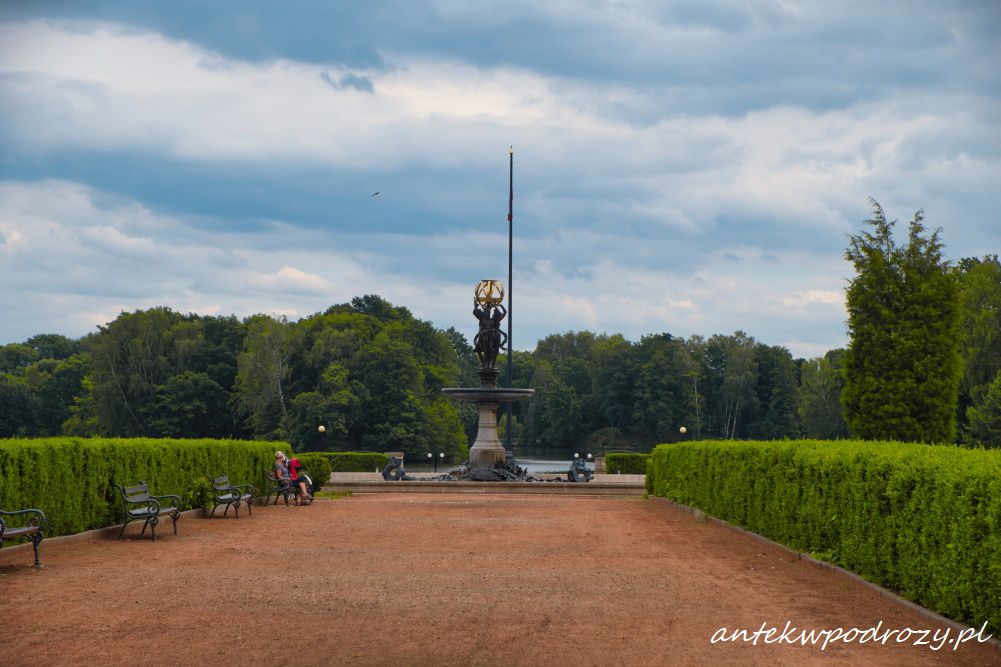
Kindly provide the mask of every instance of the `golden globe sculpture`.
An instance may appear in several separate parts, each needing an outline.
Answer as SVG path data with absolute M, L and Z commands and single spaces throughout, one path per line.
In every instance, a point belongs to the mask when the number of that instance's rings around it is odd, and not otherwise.
M 474 296 L 475 302 L 482 307 L 495 306 L 503 302 L 504 294 L 503 286 L 499 280 L 491 279 L 483 279 L 476 285 Z

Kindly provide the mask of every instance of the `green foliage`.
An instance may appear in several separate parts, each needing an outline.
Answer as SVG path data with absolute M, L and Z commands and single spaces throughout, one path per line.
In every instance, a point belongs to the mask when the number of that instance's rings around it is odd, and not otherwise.
M 820 554 L 869 580 L 900 592 L 905 597 L 957 620 L 976 626 L 986 620 L 995 633 L 1001 626 L 1001 452 L 896 442 L 826 441 L 743 442 L 703 441 L 658 446 L 652 453 L 646 480 L 650 492 L 697 508 L 806 553 Z
M 959 264 L 961 354 L 964 360 L 964 371 L 961 379 L 958 416 L 962 426 L 966 426 L 968 409 L 971 405 L 981 402 L 988 387 L 1001 368 L 1001 263 L 996 255 L 978 259 L 964 258 Z M 964 432 L 964 440 L 971 441 L 969 434 Z
M 9 380 L 0 374 L 0 437 L 10 437 L 31 435 L 38 427 L 38 414 L 42 407 L 38 398 L 22 383 Z
M 235 383 L 234 404 L 240 416 L 246 420 L 256 435 L 268 439 L 274 439 L 284 434 L 281 427 L 287 416 L 289 399 L 287 384 L 289 380 L 291 359 L 298 341 L 285 318 L 275 319 L 262 314 L 249 319 L 246 324 L 247 333 L 244 351 L 238 356 L 238 372 Z
M 858 438 L 930 442 L 954 442 L 961 360 L 959 354 L 959 307 L 956 277 L 943 256 L 939 229 L 926 238 L 922 212 L 916 213 L 910 225 L 907 245 L 897 246 L 892 237 L 893 222 L 888 221 L 879 205 L 873 200 L 874 217 L 866 222 L 875 229 L 852 237 L 845 258 L 853 263 L 857 274 L 846 289 L 850 341 L 846 359 L 846 384 L 842 394 L 850 432 Z
M 199 508 L 212 507 L 215 491 L 212 485 L 210 477 L 195 478 L 190 487 L 182 497 L 186 508 Z M 161 495 L 158 492 L 154 491 L 157 495 Z
M 186 371 L 172 377 L 157 388 L 153 401 L 144 411 L 144 419 L 150 431 L 161 437 L 182 437 L 192 432 L 209 437 L 224 437 L 233 433 L 233 422 L 227 403 L 228 393 L 204 372 Z
M 637 453 L 608 453 L 605 458 L 605 467 L 608 474 L 646 474 L 649 455 Z
M 841 408 L 841 393 L 844 386 L 844 350 L 832 350 L 823 357 L 807 360 L 801 365 L 801 377 L 798 412 L 804 435 L 811 438 L 824 439 L 844 438 L 848 436 L 848 431 Z
M 13 373 L 30 365 L 39 359 L 38 351 L 25 344 L 15 343 L 0 346 L 0 373 Z
M 261 492 L 267 488 L 267 472 L 273 463 L 273 443 L 227 440 L 206 440 L 45 438 L 29 440 L 0 440 L 0 509 L 38 508 L 45 512 L 48 520 L 47 534 L 51 536 L 73 533 L 119 523 L 123 516 L 120 494 L 114 484 L 133 485 L 140 481 L 148 482 L 154 494 L 177 494 L 191 502 L 202 502 L 198 490 L 209 476 L 227 474 L 235 482 L 252 484 Z
M 999 371 L 980 399 L 967 410 L 968 419 L 967 440 L 972 443 L 994 448 L 1001 448 L 1001 371 Z
M 316 491 L 329 481 L 332 470 L 330 459 L 326 454 L 320 453 L 295 453 L 288 456 L 298 458 L 302 465 L 301 471 L 309 475 L 313 481 Z
M 323 452 L 330 462 L 332 472 L 371 472 L 382 469 L 389 462 L 389 458 L 386 454 L 377 452 Z

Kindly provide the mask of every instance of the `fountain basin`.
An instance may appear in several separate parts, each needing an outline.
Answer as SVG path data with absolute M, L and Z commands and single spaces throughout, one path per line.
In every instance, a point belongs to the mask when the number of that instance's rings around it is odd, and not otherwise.
M 479 413 L 478 430 L 475 442 L 469 451 L 469 467 L 491 467 L 505 464 L 507 452 L 498 439 L 496 411 L 502 403 L 530 399 L 535 393 L 534 389 L 482 387 L 480 388 L 445 388 L 440 391 L 449 399 L 475 402 Z

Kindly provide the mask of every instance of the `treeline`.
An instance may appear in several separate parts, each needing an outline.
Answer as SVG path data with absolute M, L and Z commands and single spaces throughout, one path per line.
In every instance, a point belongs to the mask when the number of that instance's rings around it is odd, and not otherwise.
M 442 386 L 476 386 L 477 360 L 467 339 L 455 329 L 442 330 L 371 294 L 295 322 L 263 315 L 246 318 L 182 315 L 164 307 L 127 313 L 79 341 L 48 333 L 0 348 L 0 436 L 228 437 L 289 440 L 299 450 L 403 451 L 420 457 L 432 449 L 445 452 L 452 461 L 461 460 L 476 431 L 476 413 L 469 404 L 455 404 L 440 396 Z M 684 339 L 666 333 L 644 336 L 638 341 L 584 331 L 547 336 L 533 351 L 514 353 L 514 385 L 537 389 L 534 400 L 514 404 L 513 435 L 519 446 L 557 448 L 645 449 L 652 444 L 684 438 L 751 439 L 797 438 L 831 439 L 857 435 L 846 423 L 844 393 L 848 354 L 838 349 L 814 359 L 795 359 L 786 348 L 761 343 L 742 332 Z M 950 297 L 956 304 L 957 395 L 951 398 L 957 442 L 1001 447 L 1001 264 L 993 257 L 963 260 L 949 269 Z M 891 358 L 886 346 L 867 351 L 869 357 Z M 506 361 L 501 359 L 501 383 L 506 384 Z
M 458 408 L 439 393 L 442 387 L 458 383 L 460 367 L 448 334 L 375 296 L 364 296 L 293 323 L 262 314 L 247 318 L 183 315 L 163 307 L 123 314 L 97 332 L 76 341 L 49 333 L 0 348 L 0 436 L 35 436 L 58 435 L 137 437 L 226 437 L 288 440 L 299 450 L 356 450 L 421 452 L 432 447 L 458 460 L 466 455 L 466 438 Z
M 817 438 L 840 438 L 848 434 L 839 401 L 843 380 L 841 351 L 832 351 L 823 358 L 811 360 L 794 359 L 787 349 L 760 343 L 744 333 L 682 339 L 666 333 L 646 336 L 634 343 L 619 335 L 597 335 L 587 331 L 550 336 L 540 342 L 533 354 L 515 353 L 515 383 L 536 388 L 534 400 L 516 406 L 517 433 L 520 444 L 548 447 L 589 446 L 593 448 L 644 449 L 654 444 L 692 437 L 775 439 L 807 434 Z

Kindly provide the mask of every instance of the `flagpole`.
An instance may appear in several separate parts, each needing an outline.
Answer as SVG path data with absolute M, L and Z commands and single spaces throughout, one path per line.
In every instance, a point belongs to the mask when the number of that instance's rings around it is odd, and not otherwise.
M 509 209 L 508 213 L 509 231 L 508 276 L 507 338 L 508 388 L 513 387 L 513 350 L 512 327 L 512 301 L 513 285 L 512 281 L 513 235 L 513 145 L 509 149 Z M 512 432 L 512 402 L 507 402 L 506 409 L 506 435 L 508 456 L 513 458 Z

